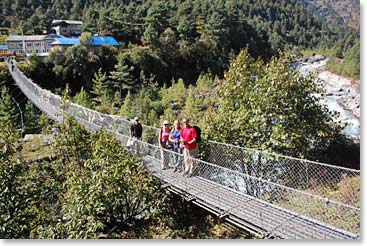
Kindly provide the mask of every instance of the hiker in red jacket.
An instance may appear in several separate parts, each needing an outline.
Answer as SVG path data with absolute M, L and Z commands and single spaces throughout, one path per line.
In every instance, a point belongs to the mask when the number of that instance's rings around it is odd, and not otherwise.
M 185 167 L 183 175 L 187 175 L 188 177 L 192 176 L 196 167 L 196 162 L 191 158 L 196 158 L 196 157 L 198 153 L 198 146 L 196 142 L 197 137 L 197 133 L 194 127 L 192 127 L 189 123 L 189 119 L 184 117 L 182 121 L 184 126 L 181 130 L 180 135 L 180 140 L 184 145 L 184 152 L 183 150 Z

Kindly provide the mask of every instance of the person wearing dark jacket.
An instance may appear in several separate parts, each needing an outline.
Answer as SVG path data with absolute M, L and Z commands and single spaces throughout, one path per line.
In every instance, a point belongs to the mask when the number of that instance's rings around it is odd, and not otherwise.
M 135 117 L 130 127 L 130 138 L 133 140 L 132 149 L 135 149 L 136 147 L 136 155 L 139 156 L 140 156 L 140 144 L 142 143 L 138 142 L 141 141 L 142 141 L 142 137 L 143 129 L 141 122 L 140 124 L 140 119 L 137 117 Z M 140 140 L 138 141 L 135 140 Z

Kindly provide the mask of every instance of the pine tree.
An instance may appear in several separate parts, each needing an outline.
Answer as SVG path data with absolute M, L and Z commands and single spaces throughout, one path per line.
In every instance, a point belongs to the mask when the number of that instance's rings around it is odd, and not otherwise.
M 35 133 L 35 131 L 37 131 L 39 127 L 39 117 L 40 113 L 37 112 L 36 108 L 31 101 L 28 100 L 26 106 L 24 116 L 24 123 L 25 133 Z
M 187 94 L 187 90 L 185 87 L 183 79 L 179 78 L 177 82 L 173 81 L 172 86 L 166 89 L 167 88 L 162 88 L 161 90 L 162 104 L 165 105 L 165 108 L 171 107 L 175 107 L 180 110 L 184 107 L 184 105 L 186 98 Z
M 129 67 L 125 62 L 123 58 L 119 58 L 121 59 L 117 62 L 119 63 L 114 66 L 115 70 L 110 73 L 110 78 L 112 79 L 113 87 L 119 90 L 119 91 L 122 96 L 122 90 L 126 89 L 131 90 L 135 89 L 137 87 L 137 83 L 135 79 L 132 77 L 131 73 L 134 69 L 133 67 Z
M 132 96 L 130 91 L 129 91 L 123 103 L 123 104 L 120 109 L 119 114 L 120 115 L 123 117 L 133 118 L 135 116 L 134 103 L 134 97 Z
M 117 112 L 117 108 L 120 106 L 121 102 L 121 95 L 119 91 L 116 91 L 112 99 L 111 106 L 111 114 L 116 114 Z
M 91 92 L 92 93 L 94 97 L 92 98 L 93 106 L 95 107 L 100 105 L 104 103 L 105 98 L 108 98 L 109 88 L 109 82 L 106 73 L 102 73 L 102 70 L 101 67 L 95 75 L 93 81 L 92 79 L 93 87 L 93 88 Z
M 158 44 L 158 39 L 160 35 L 168 26 L 168 7 L 166 2 L 157 1 L 152 4 L 152 6 L 148 9 L 146 18 L 145 19 L 146 26 L 143 37 L 144 43 L 145 43 L 154 47 Z
M 79 93 L 77 93 L 74 97 L 74 101 L 75 103 L 85 107 L 90 108 L 92 109 L 93 105 L 89 95 L 84 89 L 83 87 L 82 87 Z
M 229 28 L 226 23 L 228 17 L 223 13 L 225 12 L 214 12 L 209 19 L 207 24 L 205 26 L 205 32 L 210 41 L 213 43 L 214 47 L 227 47 L 229 39 L 228 40 Z
M 193 9 L 192 4 L 190 1 L 186 1 L 179 5 L 177 13 L 177 18 L 179 19 L 177 27 L 177 30 L 181 39 L 190 43 L 192 42 L 194 36 L 195 24 L 195 20 L 191 13 Z
M 156 29 L 155 29 L 153 25 L 149 24 L 145 29 L 143 39 L 145 44 L 155 46 L 158 44 L 158 33 Z
M 141 70 L 140 74 L 139 78 L 140 76 L 141 87 L 144 88 L 148 86 L 149 84 L 149 80 L 145 75 L 144 71 L 142 70 Z
M 1 90 L 0 105 L 0 125 L 10 124 L 15 125 L 13 126 L 19 125 L 19 110 L 18 110 L 16 105 L 13 101 L 13 100 L 9 94 L 9 89 L 5 86 L 3 86 Z
M 195 97 L 195 95 L 192 87 L 188 91 L 188 95 L 186 98 L 185 105 L 182 111 L 182 115 L 183 115 L 190 118 L 190 121 L 196 123 L 194 124 L 198 124 L 198 123 L 202 118 L 203 113 L 202 112 L 202 103 L 200 99 Z

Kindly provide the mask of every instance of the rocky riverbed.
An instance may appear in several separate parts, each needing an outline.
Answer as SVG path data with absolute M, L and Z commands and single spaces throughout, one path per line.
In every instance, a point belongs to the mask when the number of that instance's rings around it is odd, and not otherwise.
M 327 59 L 321 56 L 319 57 L 314 56 L 312 59 L 306 59 L 296 65 L 301 73 L 301 74 L 306 75 L 310 73 L 314 74 L 317 79 L 321 81 L 326 91 L 321 95 L 322 99 L 321 102 L 327 105 L 330 110 L 338 112 L 340 116 L 336 120 L 349 125 L 342 131 L 347 135 L 351 137 L 358 142 L 360 141 L 360 81 L 355 81 L 324 70 Z
M 323 71 L 318 74 L 318 78 L 324 81 L 327 86 L 332 89 L 327 92 L 327 96 L 334 96 L 338 97 L 337 100 L 338 103 L 343 106 L 343 108 L 351 112 L 354 116 L 360 120 L 360 81 L 354 81 L 350 79 L 339 76 L 328 71 Z

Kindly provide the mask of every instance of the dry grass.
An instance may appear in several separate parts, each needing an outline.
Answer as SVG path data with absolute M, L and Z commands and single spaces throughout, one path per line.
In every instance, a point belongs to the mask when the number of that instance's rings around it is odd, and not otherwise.
M 24 141 L 22 144 L 22 148 L 23 148 L 22 152 L 22 156 L 25 161 L 34 161 L 41 160 L 46 158 L 50 158 L 54 155 L 51 149 L 49 144 L 44 142 L 42 138 L 40 138 L 40 135 L 35 135 L 33 139 L 32 140 Z

